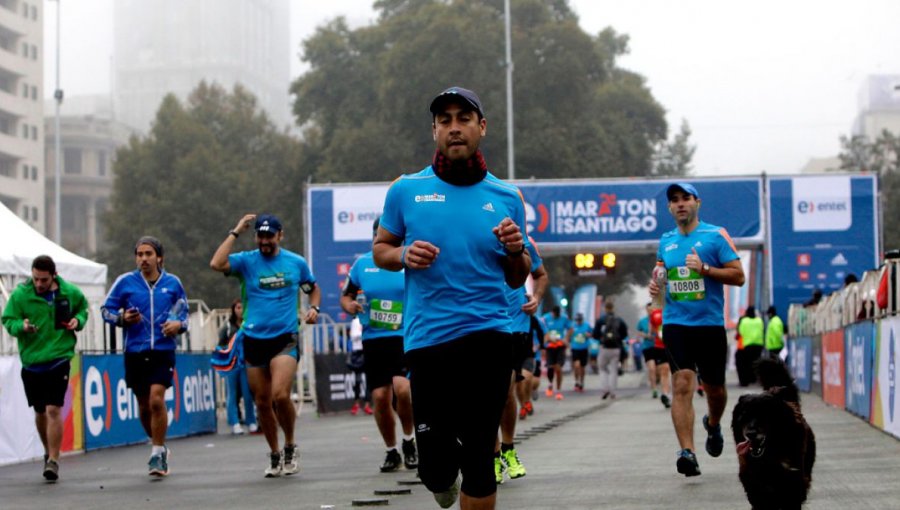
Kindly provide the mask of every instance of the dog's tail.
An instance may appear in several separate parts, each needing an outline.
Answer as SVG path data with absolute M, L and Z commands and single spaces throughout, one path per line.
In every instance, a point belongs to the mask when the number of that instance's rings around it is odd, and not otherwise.
M 799 396 L 798 389 L 786 365 L 780 359 L 762 358 L 755 363 L 754 367 L 761 385 L 765 391 L 769 391 L 776 387 L 781 388 L 777 394 L 786 401 L 791 402 L 799 403 Z

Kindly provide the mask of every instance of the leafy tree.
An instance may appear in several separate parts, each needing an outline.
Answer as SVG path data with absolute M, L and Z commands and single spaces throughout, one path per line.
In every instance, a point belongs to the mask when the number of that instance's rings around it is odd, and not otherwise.
M 671 142 L 662 142 L 657 145 L 656 152 L 654 156 L 654 174 L 662 176 L 684 176 L 690 174 L 693 169 L 691 163 L 696 149 L 695 145 L 690 144 L 689 139 L 692 132 L 687 121 L 683 119 L 680 130 L 674 137 Z
M 478 91 L 485 106 L 489 130 L 482 147 L 491 170 L 500 177 L 507 176 L 503 0 L 381 0 L 374 3 L 379 16 L 376 24 L 351 31 L 342 17 L 320 27 L 303 45 L 303 56 L 311 69 L 292 84 L 295 116 L 304 130 L 304 145 L 317 165 L 306 170 L 317 181 L 389 181 L 399 174 L 418 170 L 429 162 L 435 146 L 428 133 L 431 119 L 426 106 L 436 93 L 454 83 Z M 666 138 L 667 128 L 662 107 L 655 101 L 641 76 L 617 67 L 616 59 L 628 51 L 628 38 L 608 28 L 594 37 L 584 32 L 566 0 L 511 0 L 517 176 L 547 178 L 651 175 L 654 146 Z
M 285 247 L 297 251 L 301 250 L 302 225 L 300 216 L 303 176 L 297 163 L 302 161 L 298 142 L 276 128 L 267 116 L 259 110 L 255 98 L 241 86 L 236 86 L 230 94 L 220 86 L 201 83 L 190 95 L 185 106 L 171 94 L 163 99 L 150 133 L 144 137 L 132 137 L 128 144 L 118 151 L 114 168 L 115 178 L 110 210 L 104 218 L 109 247 L 100 256 L 109 265 L 111 277 L 134 268 L 133 250 L 135 241 L 142 235 L 155 235 L 165 246 L 165 267 L 181 278 L 189 297 L 203 299 L 210 306 L 225 307 L 239 294 L 235 282 L 209 269 L 208 264 L 214 251 L 243 214 L 250 212 L 268 212 L 278 215 L 285 224 Z M 236 244 L 242 249 L 251 249 L 252 235 L 244 235 Z
M 838 155 L 841 162 L 840 170 L 866 172 L 871 172 L 879 175 L 881 188 L 883 216 L 886 220 L 883 225 L 883 240 L 885 249 L 900 248 L 900 225 L 890 219 L 900 217 L 900 136 L 894 134 L 887 130 L 883 130 L 873 143 L 865 136 L 840 137 L 842 152 Z

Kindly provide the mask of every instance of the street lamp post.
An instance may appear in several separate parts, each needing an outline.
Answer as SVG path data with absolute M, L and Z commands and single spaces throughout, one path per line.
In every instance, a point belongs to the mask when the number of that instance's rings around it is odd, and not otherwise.
M 513 64 L 511 54 L 511 31 L 510 0 L 504 0 L 505 16 L 505 26 L 506 58 L 505 64 L 506 70 L 506 89 L 507 111 L 508 178 L 511 180 L 515 179 L 514 143 L 513 124 L 513 105 L 512 82 Z
M 58 244 L 62 245 L 61 234 L 61 144 L 60 121 L 60 108 L 63 98 L 63 92 L 60 86 L 60 20 L 61 0 L 56 0 L 57 5 L 56 22 L 56 87 L 54 92 L 55 104 L 55 194 L 54 240 Z

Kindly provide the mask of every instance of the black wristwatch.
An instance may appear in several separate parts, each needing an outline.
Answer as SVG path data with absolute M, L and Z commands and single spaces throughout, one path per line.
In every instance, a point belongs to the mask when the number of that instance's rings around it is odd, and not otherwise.
M 311 305 L 310 308 L 314 310 L 318 313 L 320 313 L 320 307 L 315 305 Z
M 524 242 L 520 250 L 513 252 L 507 251 L 504 246 L 504 250 L 506 251 L 506 255 L 512 257 L 519 257 L 523 255 L 525 251 L 525 247 Z
M 234 230 L 230 230 L 228 233 L 228 234 L 237 238 L 239 237 L 239 233 Z
M 709 264 L 705 263 L 703 263 L 702 268 L 701 267 L 703 276 L 704 275 L 708 275 L 710 270 L 710 268 Z

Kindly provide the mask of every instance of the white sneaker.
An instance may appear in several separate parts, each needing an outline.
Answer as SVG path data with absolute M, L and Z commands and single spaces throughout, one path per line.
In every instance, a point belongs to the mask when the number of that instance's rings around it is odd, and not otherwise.
M 460 487 L 460 477 L 458 476 L 454 483 L 446 491 L 433 493 L 433 497 L 440 507 L 446 509 L 454 505 L 458 498 Z
M 258 425 L 255 423 L 248 425 L 248 430 L 250 434 L 252 434 L 257 433 L 258 429 Z
M 244 434 L 244 431 L 242 427 L 239 423 L 237 423 L 233 425 L 232 430 L 232 434 L 235 435 L 240 435 Z
M 296 449 L 297 448 L 295 444 L 286 444 L 282 452 L 282 473 L 285 475 L 291 475 L 297 473 L 299 470 L 298 455 Z
M 282 472 L 282 465 L 281 452 L 270 452 L 270 461 L 269 465 L 264 472 L 265 477 L 268 478 L 279 477 Z

